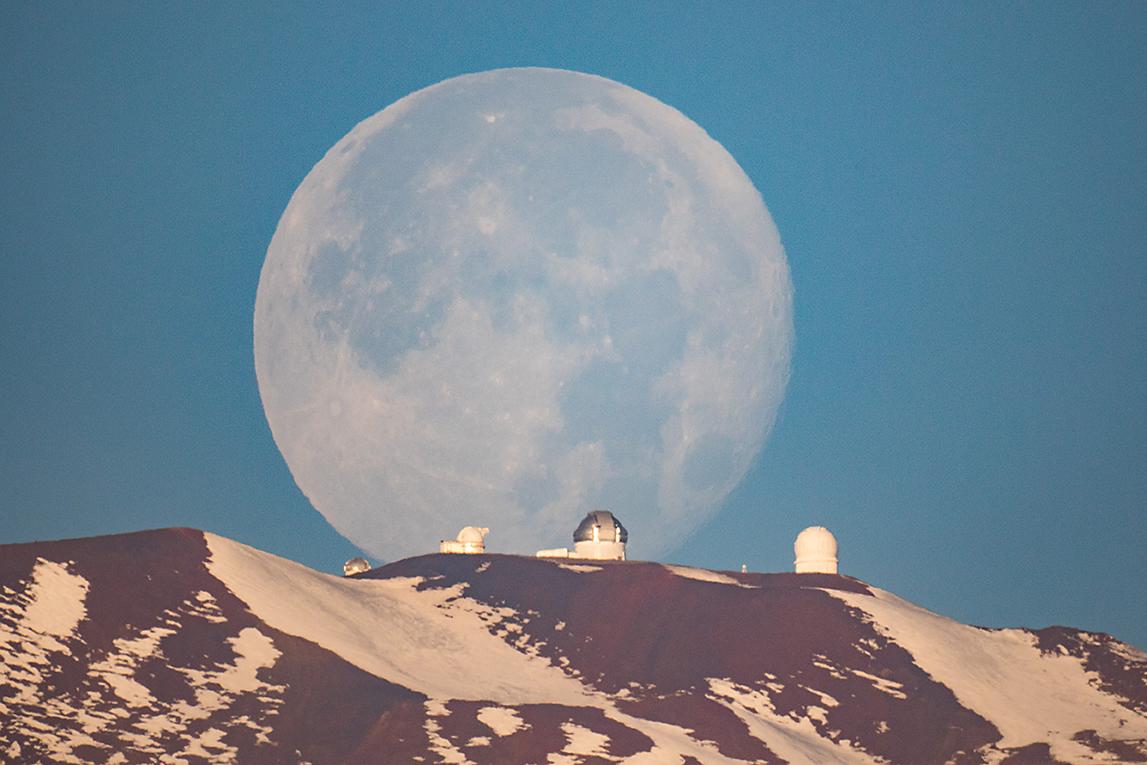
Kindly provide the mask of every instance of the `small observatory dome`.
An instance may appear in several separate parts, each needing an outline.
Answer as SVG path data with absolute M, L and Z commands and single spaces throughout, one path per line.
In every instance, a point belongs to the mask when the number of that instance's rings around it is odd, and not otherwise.
M 834 574 L 838 573 L 838 545 L 835 536 L 824 526 L 813 526 L 805 529 L 798 535 L 794 543 L 795 573 L 823 573 Z
M 351 576 L 368 571 L 372 568 L 367 560 L 361 557 L 355 557 L 345 562 L 343 568 L 344 576 Z
M 440 552 L 454 554 L 474 554 L 483 553 L 485 549 L 484 538 L 489 532 L 489 528 L 468 526 L 460 530 L 455 540 L 441 540 L 440 545 Z
M 604 510 L 598 510 L 588 513 L 578 526 L 574 533 L 575 548 L 574 557 L 598 559 L 625 559 L 625 547 L 628 540 L 628 532 L 611 512 Z

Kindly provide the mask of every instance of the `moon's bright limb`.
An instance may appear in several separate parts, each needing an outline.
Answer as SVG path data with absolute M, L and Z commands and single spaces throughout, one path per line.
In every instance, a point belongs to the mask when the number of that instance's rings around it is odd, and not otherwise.
M 631 531 L 631 551 L 648 557 L 669 550 L 712 514 L 745 473 L 771 427 L 786 385 L 792 340 L 791 284 L 779 236 L 756 190 L 732 157 L 689 118 L 645 94 L 601 77 L 549 69 L 506 69 L 451 79 L 408 96 L 359 124 L 327 153 L 296 190 L 276 230 L 261 274 L 255 312 L 255 360 L 260 391 L 274 437 L 302 491 L 337 530 L 365 550 L 386 559 L 430 550 L 465 525 L 490 526 L 492 548 L 525 553 L 566 543 L 579 519 L 594 506 L 612 509 Z

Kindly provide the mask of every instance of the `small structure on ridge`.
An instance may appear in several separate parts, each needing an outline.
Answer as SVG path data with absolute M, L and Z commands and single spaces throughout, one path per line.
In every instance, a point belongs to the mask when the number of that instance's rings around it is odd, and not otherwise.
M 489 528 L 468 526 L 460 530 L 455 540 L 440 540 L 440 553 L 453 554 L 479 554 L 485 551 L 484 538 L 490 532 Z
M 817 573 L 838 574 L 838 546 L 836 538 L 828 529 L 822 526 L 813 526 L 805 529 L 798 535 L 794 543 L 795 562 L 795 573 Z
M 365 559 L 361 557 L 355 557 L 346 561 L 343 566 L 343 571 L 344 577 L 348 577 L 368 571 L 372 568 L 369 562 Z

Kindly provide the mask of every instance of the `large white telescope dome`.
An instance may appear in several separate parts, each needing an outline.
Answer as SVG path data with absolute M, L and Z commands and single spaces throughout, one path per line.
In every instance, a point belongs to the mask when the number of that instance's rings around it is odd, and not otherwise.
M 838 570 L 838 545 L 835 536 L 824 526 L 813 526 L 805 529 L 798 535 L 794 543 L 795 563 L 795 573 L 823 573 L 836 574 Z

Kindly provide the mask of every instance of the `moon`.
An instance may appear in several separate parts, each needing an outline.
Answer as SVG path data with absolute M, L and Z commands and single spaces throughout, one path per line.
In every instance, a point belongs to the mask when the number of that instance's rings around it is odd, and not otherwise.
M 318 162 L 294 193 L 275 231 L 261 272 L 254 315 L 254 356 L 259 389 L 273 436 L 301 490 L 339 533 L 381 560 L 432 551 L 464 525 L 489 526 L 491 549 L 524 553 L 565 544 L 583 514 L 594 508 L 610 508 L 630 529 L 630 553 L 650 558 L 671 551 L 714 514 L 754 461 L 774 421 L 788 379 L 792 342 L 792 287 L 778 232 L 755 187 L 730 154 L 688 117 L 646 94 L 600 76 L 531 67 L 459 76 L 408 95 L 357 125 Z

